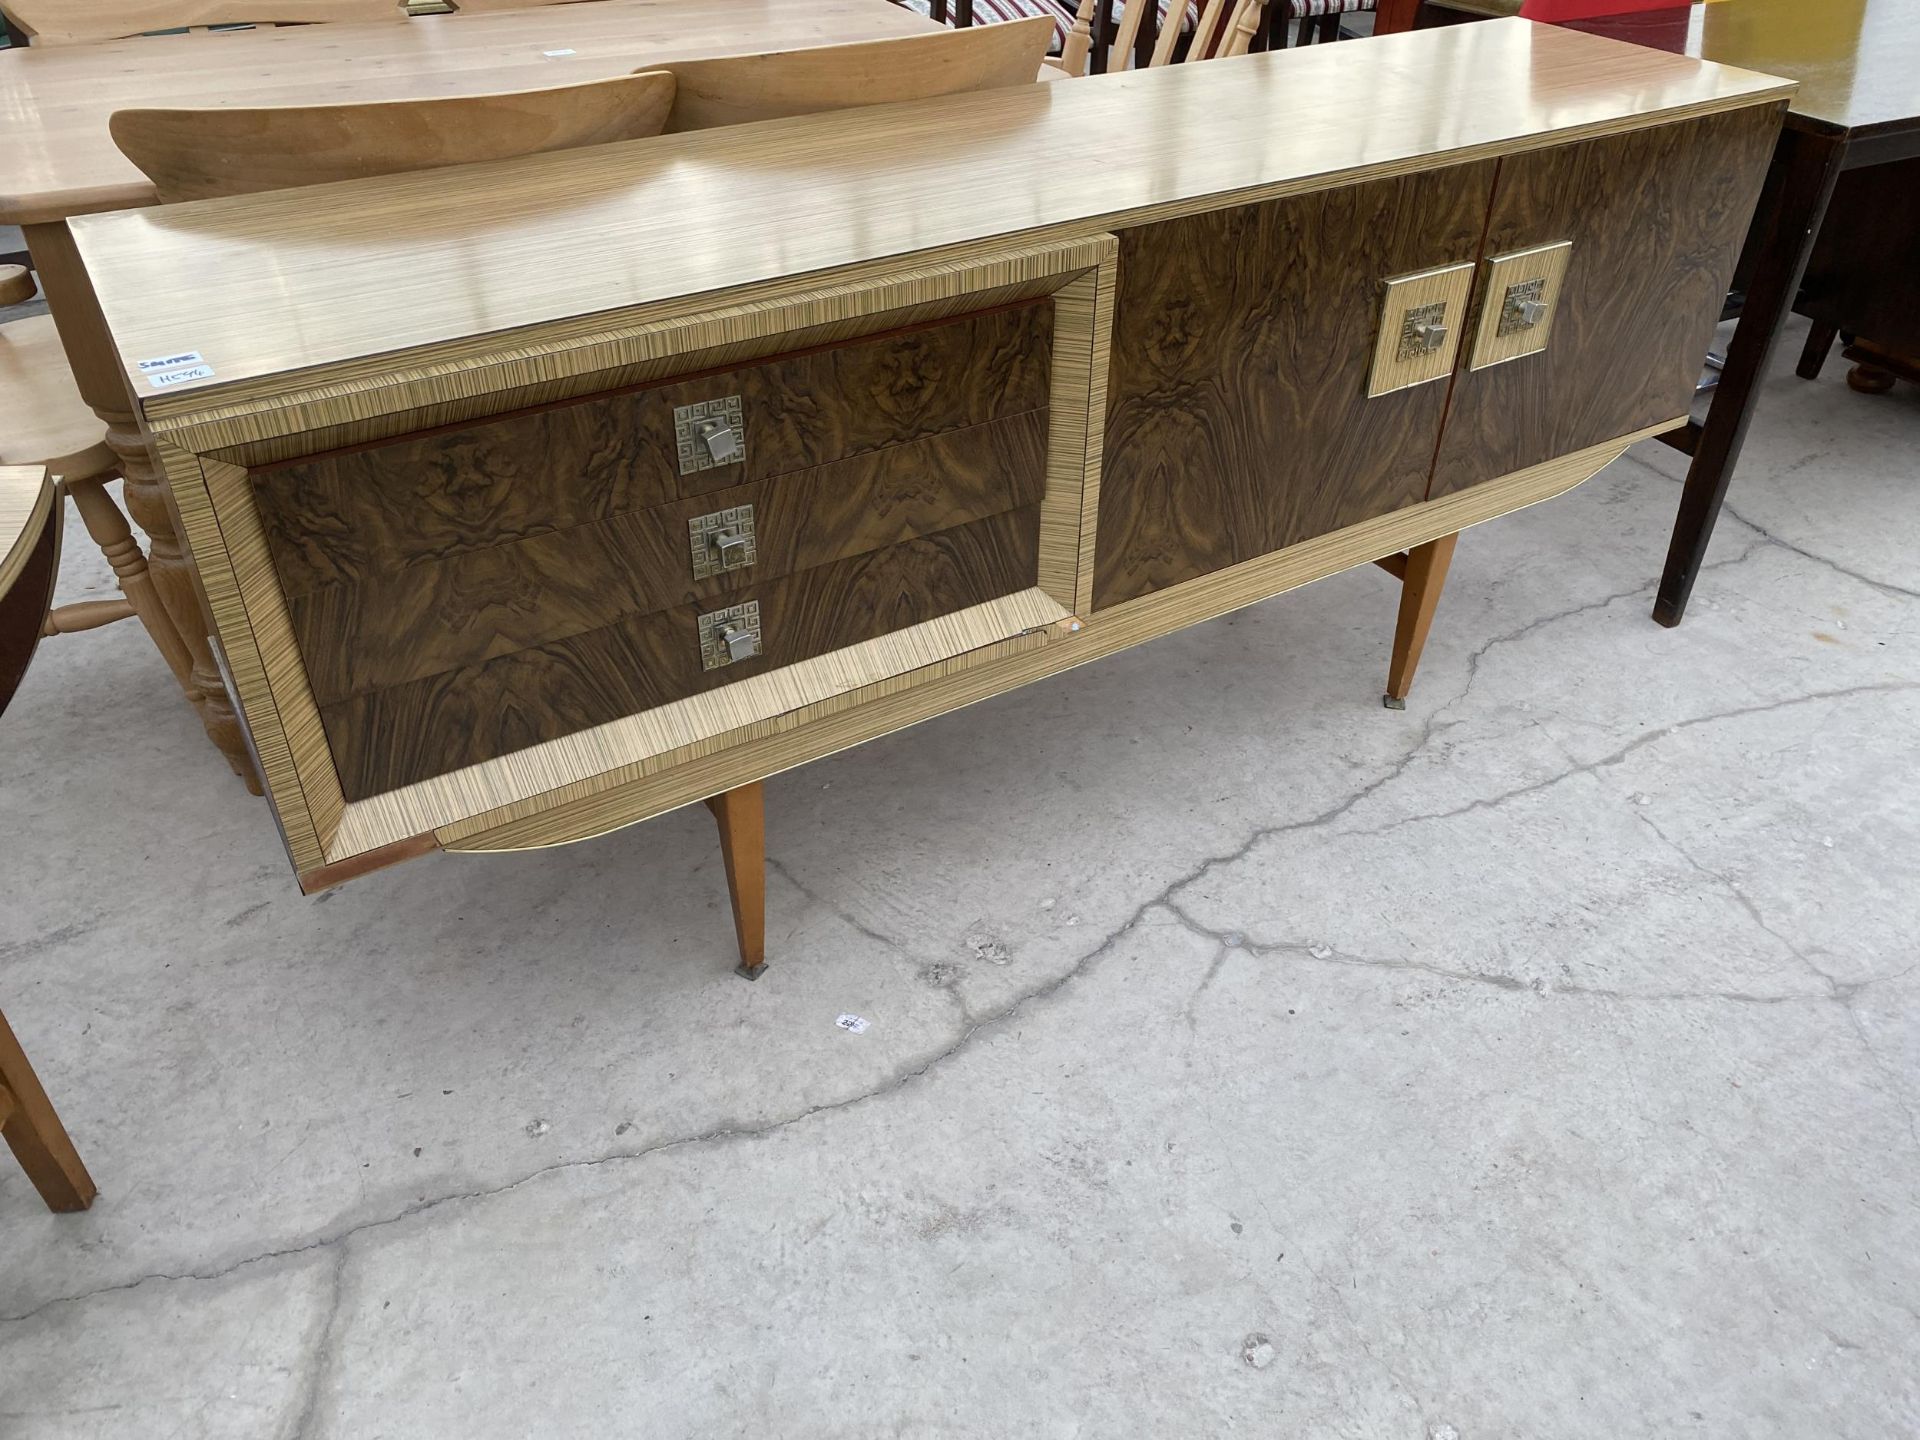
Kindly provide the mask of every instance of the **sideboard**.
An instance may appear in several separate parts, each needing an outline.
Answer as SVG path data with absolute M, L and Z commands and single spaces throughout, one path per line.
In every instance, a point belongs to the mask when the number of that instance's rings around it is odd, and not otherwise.
M 746 972 L 760 970 L 757 827 L 741 818 L 763 777 L 1350 567 L 1378 563 L 1407 582 L 1395 689 L 1404 695 L 1452 539 L 1462 528 L 1563 492 L 1684 414 L 1792 86 L 1766 77 L 1515 20 L 658 138 L 538 158 L 75 220 L 73 229 L 192 554 L 217 651 L 300 884 L 311 891 L 428 850 L 497 851 L 577 841 L 704 798 L 721 818 Z

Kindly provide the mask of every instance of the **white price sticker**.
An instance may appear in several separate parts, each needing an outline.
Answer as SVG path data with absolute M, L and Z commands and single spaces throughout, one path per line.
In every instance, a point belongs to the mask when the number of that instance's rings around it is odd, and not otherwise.
M 854 1034 L 862 1034 L 869 1028 L 870 1022 L 866 1019 L 855 1014 L 843 1013 L 836 1020 L 837 1027 Z
M 542 52 L 543 58 L 562 58 L 575 55 L 576 51 L 571 48 L 550 49 Z
M 170 371 L 204 363 L 204 356 L 195 350 L 172 355 L 137 361 L 138 371 L 143 374 L 162 371 Z
M 169 371 L 147 373 L 146 378 L 151 388 L 162 389 L 198 380 L 214 378 L 215 371 L 210 365 L 200 364 Z

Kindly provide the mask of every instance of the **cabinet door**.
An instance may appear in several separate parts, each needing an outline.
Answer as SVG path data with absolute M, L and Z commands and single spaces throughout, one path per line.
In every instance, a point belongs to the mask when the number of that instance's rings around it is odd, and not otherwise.
M 1491 160 L 1159 222 L 1121 233 L 1095 564 L 1094 605 L 1100 609 L 1424 500 L 1448 389 L 1446 378 L 1371 398 L 1367 394 L 1385 279 L 1477 257 L 1495 170 Z
M 1488 264 L 1505 254 L 1572 242 L 1543 350 L 1474 369 L 1474 334 L 1466 336 L 1429 496 L 1436 497 L 1682 416 L 1688 409 L 1780 125 L 1781 109 L 1764 105 L 1501 160 L 1475 299 L 1482 326 L 1496 324 L 1504 295 L 1487 293 Z

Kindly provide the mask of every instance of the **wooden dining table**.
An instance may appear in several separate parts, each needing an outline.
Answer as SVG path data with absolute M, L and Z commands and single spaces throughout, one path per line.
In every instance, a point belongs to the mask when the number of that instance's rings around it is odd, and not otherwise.
M 208 638 L 210 626 L 170 510 L 157 457 L 141 433 L 103 318 L 66 223 L 73 216 L 156 204 L 154 186 L 116 149 L 108 129 L 113 112 L 136 107 L 204 107 L 342 103 L 535 89 L 621 75 L 652 64 L 921 33 L 938 26 L 889 0 L 594 0 L 519 10 L 426 17 L 381 24 L 336 24 L 146 37 L 105 44 L 0 51 L 0 110 L 7 136 L 0 148 L 0 223 L 23 226 L 36 271 L 82 394 L 106 424 L 108 442 L 123 465 L 127 508 L 149 539 L 151 574 L 193 662 L 187 692 L 214 743 L 256 792 L 258 780 Z M 178 349 L 195 349 L 192 333 L 181 334 Z

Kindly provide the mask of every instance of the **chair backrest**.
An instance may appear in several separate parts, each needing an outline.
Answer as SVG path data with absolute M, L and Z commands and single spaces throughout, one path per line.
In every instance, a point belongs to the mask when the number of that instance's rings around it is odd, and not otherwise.
M 265 25 L 341 22 L 403 21 L 406 17 L 399 0 L 3 0 L 0 10 L 36 46 L 105 42 L 154 32 L 228 25 Z
M 163 202 L 207 198 L 528 155 L 660 134 L 676 88 L 671 73 L 653 71 L 561 88 L 491 95 L 301 107 L 125 110 L 113 114 L 109 127 L 117 146 L 156 184 Z
M 1043 16 L 1014 22 L 861 42 L 669 64 L 679 83 L 667 129 L 681 131 L 802 114 L 1035 83 L 1053 33 L 1053 22 Z
M 1269 0 L 1201 0 L 1197 21 L 1183 58 L 1188 61 L 1247 54 L 1257 36 Z M 1142 24 L 1148 12 L 1154 8 L 1154 0 L 1132 0 L 1126 6 L 1108 53 L 1108 72 L 1126 68 L 1134 53 Z M 1166 24 L 1161 26 L 1148 63 L 1151 68 L 1174 62 L 1183 27 L 1181 16 L 1185 0 L 1176 0 Z M 1083 0 L 1082 10 L 1090 10 L 1097 0 Z

